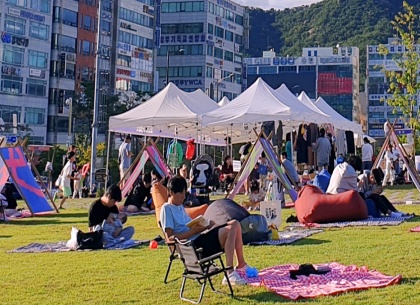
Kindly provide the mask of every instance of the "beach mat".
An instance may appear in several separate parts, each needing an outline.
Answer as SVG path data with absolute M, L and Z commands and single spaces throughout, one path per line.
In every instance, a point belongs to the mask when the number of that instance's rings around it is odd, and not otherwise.
M 239 275 L 248 281 L 248 285 L 259 287 L 264 287 L 282 297 L 293 300 L 333 295 L 350 291 L 364 290 L 371 288 L 380 288 L 399 283 L 402 279 L 401 275 L 389 276 L 383 274 L 375 270 L 370 270 L 366 267 L 358 267 L 353 265 L 347 266 L 334 262 L 326 264 L 316 265 L 314 266 L 327 266 L 332 270 L 324 275 L 311 274 L 310 276 L 298 275 L 296 280 L 291 279 L 290 274 L 290 270 L 297 270 L 300 265 L 293 264 L 276 266 L 260 270 L 256 278 L 247 278 L 245 271 L 238 270 Z
M 414 217 L 412 214 L 408 216 L 400 217 L 386 217 L 374 218 L 370 217 L 367 219 L 355 221 L 351 221 L 339 222 L 320 224 L 316 223 L 311 223 L 305 224 L 295 223 L 289 225 L 291 226 L 311 227 L 322 228 L 341 228 L 345 227 L 364 226 L 395 226 L 399 225 L 405 221 Z
M 302 239 L 303 239 L 314 234 L 320 233 L 324 231 L 321 229 L 304 229 L 298 228 L 296 229 L 289 230 L 283 231 L 279 231 L 279 239 L 277 240 L 271 240 L 259 242 L 253 242 L 248 244 L 248 245 L 255 246 L 264 245 L 277 246 L 290 244 Z
M 57 252 L 64 252 L 75 251 L 66 247 L 66 242 L 61 241 L 56 243 L 44 243 L 46 244 L 38 243 L 32 243 L 6 252 L 8 253 L 34 253 Z M 103 250 L 123 250 L 132 248 L 147 244 L 151 241 L 145 240 L 133 240 L 132 242 L 128 241 L 121 243 L 109 248 Z M 78 251 L 93 251 L 91 250 L 75 250 Z

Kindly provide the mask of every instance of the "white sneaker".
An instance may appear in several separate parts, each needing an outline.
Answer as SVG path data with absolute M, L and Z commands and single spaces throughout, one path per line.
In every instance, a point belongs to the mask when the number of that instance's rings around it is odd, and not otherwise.
M 246 285 L 247 283 L 247 281 L 241 277 L 239 275 L 236 271 L 234 271 L 228 275 L 229 281 L 231 285 Z M 222 285 L 228 285 L 228 281 L 227 281 L 226 277 L 224 277 L 222 283 Z
M 249 268 L 248 264 L 245 264 L 243 267 L 239 268 L 235 267 L 235 270 L 238 271 L 242 271 L 247 272 L 245 271 Z

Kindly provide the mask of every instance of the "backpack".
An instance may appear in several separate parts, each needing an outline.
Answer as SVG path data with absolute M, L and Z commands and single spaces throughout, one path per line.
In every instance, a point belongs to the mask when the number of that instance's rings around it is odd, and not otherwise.
M 77 241 L 78 247 L 76 248 L 80 250 L 85 249 L 90 249 L 94 250 L 99 249 L 103 249 L 103 244 L 102 239 L 103 231 L 101 230 L 93 232 L 89 232 L 85 233 L 79 230 L 77 233 Z
M 266 218 L 262 215 L 253 214 L 243 219 L 240 223 L 242 230 L 243 243 L 246 244 L 253 242 L 265 241 L 269 240 L 269 236 L 270 230 L 269 230 Z

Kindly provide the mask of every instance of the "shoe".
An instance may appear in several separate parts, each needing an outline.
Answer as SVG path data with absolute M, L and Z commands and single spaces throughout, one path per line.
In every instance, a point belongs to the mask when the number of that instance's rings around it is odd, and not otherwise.
M 140 209 L 141 212 L 150 212 L 150 209 L 144 206 L 143 205 Z
M 231 285 L 246 285 L 247 283 L 247 281 L 241 277 L 239 275 L 236 271 L 234 271 L 228 275 L 228 278 Z M 222 285 L 228 285 L 228 282 L 225 276 L 222 281 Z
M 236 272 L 237 271 L 241 271 L 246 272 L 246 271 L 249 267 L 248 263 L 247 265 L 246 263 L 243 267 L 239 268 L 235 267 Z
M 252 211 L 253 209 L 253 207 L 251 205 L 249 208 L 248 206 L 248 211 Z

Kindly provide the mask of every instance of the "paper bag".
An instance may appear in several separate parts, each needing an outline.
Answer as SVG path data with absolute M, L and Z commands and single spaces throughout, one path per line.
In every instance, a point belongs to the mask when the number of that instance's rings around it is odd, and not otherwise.
M 265 216 L 267 220 L 268 226 L 273 225 L 279 228 L 281 224 L 281 201 L 277 200 L 275 201 L 264 201 L 260 202 L 260 211 L 261 215 Z

